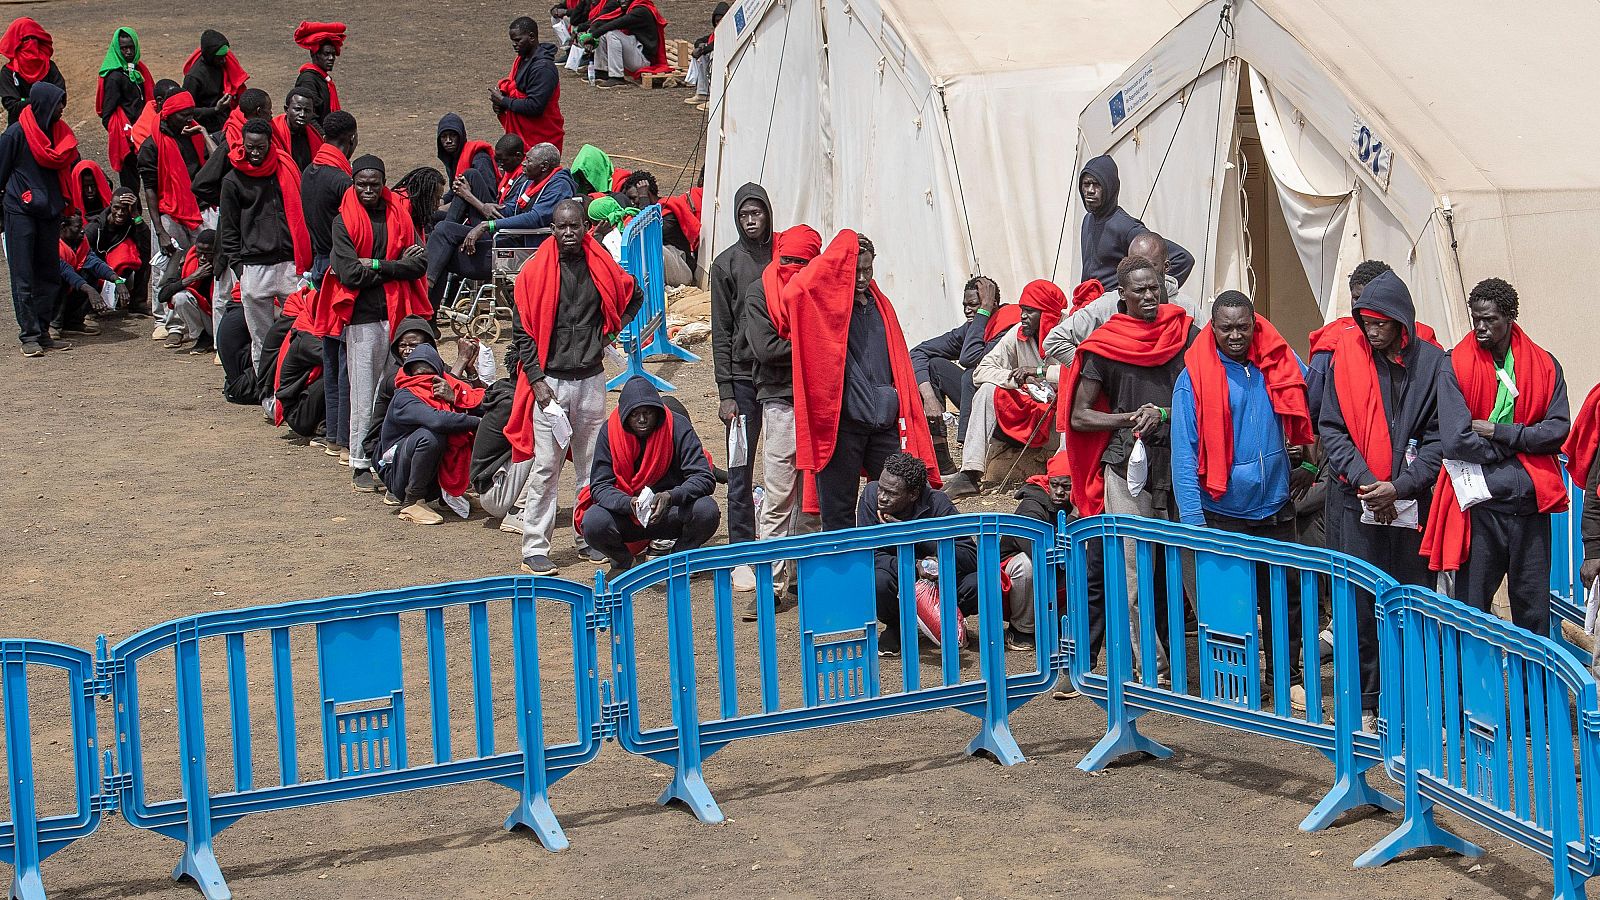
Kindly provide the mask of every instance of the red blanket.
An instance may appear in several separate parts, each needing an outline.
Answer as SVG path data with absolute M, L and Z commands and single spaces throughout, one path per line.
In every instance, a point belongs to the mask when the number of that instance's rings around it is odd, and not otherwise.
M 698 252 L 702 225 L 699 212 L 689 195 L 680 195 L 661 199 L 660 203 L 664 211 L 674 216 L 688 241 L 691 252 Z
M 52 124 L 48 136 L 37 121 L 31 105 L 25 105 L 17 118 L 32 157 L 42 167 L 54 171 L 58 178 L 63 198 L 69 202 L 73 196 L 71 172 L 79 158 L 77 137 L 59 114 Z
M 552 143 L 560 152 L 564 142 L 564 119 L 560 110 L 560 87 L 559 82 L 540 115 L 536 116 L 522 115 L 503 108 L 497 115 L 506 133 L 515 134 L 523 139 L 525 149 L 529 150 L 541 143 Z M 520 56 L 514 56 L 509 74 L 498 82 L 497 88 L 506 96 L 513 99 L 526 99 L 527 95 L 516 83 L 517 66 L 522 61 Z
M 792 340 L 789 308 L 783 296 L 784 288 L 793 277 L 804 268 L 805 263 L 795 264 L 782 264 L 782 258 L 804 259 L 807 263 L 821 253 L 821 237 L 812 227 L 801 224 L 779 233 L 775 236 L 772 257 L 762 274 L 763 293 L 769 315 L 776 333 L 785 340 Z
M 1002 387 L 995 390 L 994 399 L 998 428 L 1010 438 L 1031 448 L 1044 446 L 1049 437 L 1049 432 L 1040 426 L 1049 416 L 1051 404 L 1039 402 L 1023 390 Z M 1043 338 L 1060 322 L 1067 299 L 1059 287 L 1046 280 L 1035 280 L 1026 286 L 1015 309 L 1018 319 L 1023 308 L 1040 310 L 1041 318 L 1032 342 L 1043 359 Z M 991 315 L 991 326 L 995 323 Z
M 149 137 L 156 142 L 158 174 L 157 178 L 159 211 L 190 229 L 196 229 L 201 223 L 201 213 L 192 189 L 192 178 L 179 148 L 178 139 L 185 139 L 191 142 L 198 158 L 203 158 L 205 151 L 204 138 L 197 133 L 175 138 L 159 127 L 153 127 Z M 164 121 L 179 112 L 194 109 L 193 97 L 187 92 L 181 91 L 168 97 L 162 105 L 160 114 Z M 152 103 L 147 109 L 155 108 Z
M 34 18 L 24 16 L 13 20 L 0 37 L 0 54 L 8 58 L 7 66 L 27 82 L 36 83 L 47 77 L 53 56 L 53 39 Z M 24 99 L 27 92 L 23 90 Z
M 1361 331 L 1357 327 L 1353 316 L 1346 316 L 1337 319 L 1311 332 L 1309 336 L 1309 353 L 1333 352 L 1343 333 L 1350 330 Z M 1415 334 L 1418 339 L 1442 348 L 1433 329 L 1424 323 L 1416 322 Z
M 223 93 L 231 95 L 236 98 L 245 90 L 249 77 L 248 73 L 244 70 L 231 50 L 223 57 Z M 185 75 L 200 61 L 202 49 L 197 47 L 184 63 L 182 71 Z
M 1586 490 L 1590 485 L 1589 476 L 1600 440 L 1600 385 L 1596 385 L 1586 397 L 1577 416 L 1573 419 L 1571 431 L 1563 449 L 1568 458 L 1567 469 L 1574 483 Z
M 324 80 L 328 93 L 328 111 L 333 111 L 341 109 L 337 87 L 330 74 L 324 71 L 314 63 L 308 62 L 300 67 L 299 72 L 311 71 Z
M 351 161 L 336 147 L 331 144 L 323 143 L 318 147 L 313 156 L 312 165 L 331 166 L 338 168 L 348 176 L 352 174 Z
M 656 50 L 650 64 L 637 70 L 629 70 L 627 74 L 651 73 L 671 71 L 667 61 L 665 31 L 668 22 L 659 11 L 653 0 L 621 0 L 616 6 L 589 20 L 590 28 L 600 23 L 619 17 L 625 13 L 641 7 L 648 9 L 654 19 L 656 35 Z
M 292 157 L 293 140 L 286 114 L 279 114 L 271 120 L 274 145 L 278 149 Z M 313 154 L 323 146 L 324 140 L 321 134 L 314 128 L 308 126 L 304 130 L 309 146 Z
M 488 155 L 491 170 L 499 169 L 494 163 L 492 146 L 486 142 L 479 140 L 465 141 L 461 151 L 457 158 L 452 178 L 462 176 L 472 166 L 474 159 L 480 154 Z
M 70 191 L 67 197 L 70 208 L 76 209 L 88 216 L 95 214 L 108 205 L 112 197 L 112 190 L 108 179 L 103 169 L 94 160 L 81 160 L 74 165 L 69 182 Z M 98 197 L 98 204 L 94 209 L 90 209 L 89 188 L 91 184 Z
M 484 390 L 472 387 L 448 374 L 436 375 L 430 372 L 421 374 L 407 374 L 403 369 L 395 375 L 395 389 L 409 391 L 420 400 L 436 410 L 460 412 L 476 407 L 482 403 Z M 446 435 L 446 448 L 438 470 L 437 479 L 442 492 L 451 496 L 461 496 L 469 489 L 472 452 L 475 435 L 473 431 L 455 431 Z M 452 390 L 453 400 L 448 402 L 441 400 L 433 394 L 434 379 L 442 377 Z
M 661 425 L 642 441 L 625 428 L 620 408 L 613 410 L 607 420 L 606 431 L 617 490 L 635 498 L 644 488 L 652 485 L 665 475 L 673 460 L 674 442 L 674 418 L 670 411 L 666 411 Z M 583 519 L 594 503 L 589 485 L 585 485 L 579 493 L 573 515 L 574 528 L 581 536 Z M 627 543 L 629 551 L 635 554 L 642 552 L 649 540 Z
M 358 291 L 343 284 L 331 268 L 320 286 L 307 329 L 322 338 L 340 335 L 350 321 Z M 418 242 L 411 216 L 409 199 L 404 193 L 385 188 L 383 194 L 386 239 L 383 259 L 398 260 L 404 250 Z M 428 300 L 425 278 L 387 281 L 383 284 L 391 336 L 402 320 L 413 315 L 432 318 L 432 307 Z M 351 187 L 346 190 L 340 204 L 340 218 L 352 241 L 358 258 L 372 257 L 375 236 L 370 217 Z

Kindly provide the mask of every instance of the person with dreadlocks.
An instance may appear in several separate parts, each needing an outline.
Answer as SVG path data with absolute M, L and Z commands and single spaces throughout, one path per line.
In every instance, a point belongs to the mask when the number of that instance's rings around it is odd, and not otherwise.
M 202 33 L 199 46 L 185 62 L 183 88 L 193 99 L 196 119 L 209 133 L 221 129 L 229 114 L 238 104 L 241 95 L 247 87 L 249 76 L 232 52 L 227 37 L 218 31 L 208 29 Z
M 53 60 L 53 38 L 37 21 L 29 17 L 20 17 L 12 21 L 0 38 L 0 55 L 8 60 L 0 71 L 0 104 L 8 115 L 8 125 L 15 124 L 28 104 L 31 86 L 36 83 L 49 83 L 65 92 L 67 86 L 64 78 Z
M 28 104 L 16 117 L 16 121 L 0 135 L 0 185 L 4 186 L 3 215 L 5 248 L 10 275 L 12 296 L 23 356 L 40 358 L 48 349 L 71 350 L 73 342 L 53 339 L 48 332 L 60 288 L 60 222 L 67 202 L 69 174 L 78 159 L 77 138 L 61 117 L 66 92 L 46 80 L 31 85 Z
M 107 131 L 107 151 L 109 164 L 118 174 L 123 187 L 136 187 L 138 179 L 136 149 L 130 137 L 133 124 L 139 117 L 147 103 L 153 102 L 155 81 L 142 59 L 138 35 L 132 28 L 119 27 L 113 33 L 104 58 L 99 67 L 95 109 Z
M 312 102 L 311 118 L 320 124 L 330 112 L 341 109 L 338 91 L 331 74 L 346 39 L 346 25 L 336 22 L 328 23 L 303 21 L 296 27 L 293 37 L 295 44 L 310 53 L 310 61 L 301 66 L 293 89 L 303 91 Z

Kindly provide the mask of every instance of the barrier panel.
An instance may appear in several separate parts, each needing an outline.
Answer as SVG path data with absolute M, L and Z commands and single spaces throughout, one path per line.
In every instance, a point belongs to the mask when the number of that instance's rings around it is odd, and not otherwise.
M 1051 525 L 1013 515 L 965 515 L 689 551 L 651 561 L 618 577 L 600 592 L 615 610 L 612 635 L 616 682 L 624 710 L 618 738 L 624 749 L 674 767 L 674 778 L 657 802 L 681 801 L 706 823 L 723 820 L 701 773 L 702 761 L 732 741 L 946 708 L 962 709 L 982 722 L 966 752 L 982 752 L 1009 766 L 1024 759 L 1009 730 L 1008 713 L 1055 683 L 1055 600 L 1061 557 Z M 665 588 L 672 724 L 657 728 L 642 727 L 636 610 Z M 1037 628 L 1032 670 L 1008 675 L 1004 634 L 1006 615 L 1001 594 L 1001 537 L 1024 541 L 1031 559 L 1032 596 L 1017 598 L 1031 609 Z M 798 574 L 798 632 L 802 697 L 785 704 L 779 690 L 779 657 L 773 601 L 775 563 L 792 559 Z M 757 585 L 756 647 L 741 648 L 741 657 L 758 659 L 759 703 L 741 702 L 730 571 L 741 564 L 754 567 Z M 931 649 L 937 657 L 936 683 L 924 685 L 915 588 L 919 559 L 937 559 L 941 632 Z M 896 594 L 887 600 L 901 638 L 899 685 L 886 685 L 879 656 L 879 585 Z M 714 714 L 701 710 L 699 674 L 695 621 L 708 627 L 718 698 Z M 956 634 L 958 597 L 979 630 L 976 672 L 965 675 Z M 695 596 L 694 578 L 710 589 Z
M 1600 773 L 1600 705 L 1593 676 L 1557 643 L 1420 587 L 1402 586 L 1386 590 L 1379 600 L 1383 673 L 1382 710 L 1388 726 L 1384 744 L 1385 763 L 1392 777 L 1404 784 L 1405 816 L 1401 825 L 1355 862 L 1359 866 L 1379 866 L 1410 850 L 1434 845 L 1475 857 L 1482 849 L 1440 827 L 1434 819 L 1439 805 L 1553 860 L 1555 898 L 1582 898 L 1584 882 L 1595 874 L 1600 844 L 1600 792 L 1580 791 Z
M 639 212 L 624 228 L 621 266 L 635 278 L 643 294 L 643 304 L 632 320 L 625 325 L 619 336 L 627 361 L 624 371 L 607 382 L 607 390 L 617 390 L 633 376 L 642 376 L 659 390 L 669 392 L 675 389 L 671 383 L 644 369 L 643 361 L 666 354 L 691 363 L 701 358 L 672 342 L 668 336 L 661 211 L 660 205 L 652 205 Z
M 1584 556 L 1581 528 L 1582 513 L 1584 505 L 1584 491 L 1575 485 L 1563 466 L 1562 475 L 1569 498 L 1569 511 L 1551 515 L 1552 530 L 1550 587 L 1551 591 L 1551 637 L 1575 653 L 1580 652 L 1564 639 L 1561 629 L 1563 620 L 1573 623 L 1581 628 L 1585 624 L 1586 592 L 1579 575 Z

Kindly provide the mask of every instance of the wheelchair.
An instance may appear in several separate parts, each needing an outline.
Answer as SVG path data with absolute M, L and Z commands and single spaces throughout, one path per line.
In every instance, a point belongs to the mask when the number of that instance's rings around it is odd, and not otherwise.
M 514 313 L 513 302 L 514 282 L 521 267 L 550 233 L 548 228 L 538 229 L 508 229 L 494 231 L 490 247 L 492 275 L 486 282 L 451 274 L 440 316 L 456 336 L 476 338 L 485 343 L 497 343 L 501 338 L 505 327 L 501 320 L 509 320 Z

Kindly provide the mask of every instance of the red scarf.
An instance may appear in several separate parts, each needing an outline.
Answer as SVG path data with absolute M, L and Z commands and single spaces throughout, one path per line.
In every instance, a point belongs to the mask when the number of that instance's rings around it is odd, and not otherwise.
M 1331 324 L 1313 334 L 1312 351 L 1318 352 L 1318 340 L 1326 343 L 1331 340 L 1333 356 L 1331 363 L 1335 398 L 1353 443 L 1374 476 L 1381 481 L 1390 480 L 1393 474 L 1393 444 L 1371 347 L 1361 328 L 1350 326 L 1330 333 Z
M 654 484 L 667 474 L 674 457 L 674 417 L 670 410 L 662 409 L 664 416 L 661 425 L 642 441 L 625 428 L 620 408 L 613 410 L 607 419 L 606 432 L 617 489 L 631 497 L 636 496 L 645 488 Z M 579 493 L 573 515 L 574 529 L 582 535 L 582 524 L 588 509 L 594 505 L 590 485 L 585 485 Z M 631 553 L 640 553 L 650 541 L 643 540 L 626 544 Z
M 628 70 L 627 74 L 666 72 L 670 70 L 666 53 L 665 28 L 669 24 L 657 8 L 653 0 L 623 0 L 616 7 L 589 20 L 590 30 L 597 24 L 617 18 L 625 13 L 641 7 L 648 9 L 655 21 L 656 37 L 655 45 L 656 49 L 649 65 L 636 70 Z
M 341 110 L 337 87 L 331 75 L 312 62 L 307 62 L 300 67 L 299 72 L 313 72 L 324 81 L 328 92 L 328 99 L 327 112 Z
M 195 296 L 201 309 L 209 315 L 213 309 L 212 290 L 214 283 L 214 277 L 209 284 L 202 282 L 195 282 L 185 289 Z M 196 247 L 190 247 L 185 254 L 180 271 L 180 278 L 187 278 L 193 275 L 198 270 L 201 260 Z
M 157 129 L 160 118 L 156 103 L 152 100 L 146 102 L 136 120 L 129 126 L 128 137 L 133 152 L 137 152 L 144 142 L 150 139 Z
M 785 257 L 811 260 L 821 253 L 821 236 L 808 225 L 798 225 L 777 234 L 774 239 L 771 261 L 763 270 L 762 278 L 763 292 L 768 313 L 777 334 L 785 340 L 791 340 L 789 309 L 783 297 L 783 288 L 806 264 L 783 264 L 779 261 Z
M 475 157 L 479 154 L 485 154 L 489 156 L 492 170 L 499 168 L 493 163 L 493 147 L 486 142 L 478 140 L 464 141 L 463 148 L 457 158 L 454 172 L 452 177 L 458 177 L 464 175 L 472 165 Z
M 295 320 L 284 336 L 279 348 L 274 367 L 273 394 L 282 392 L 282 372 L 297 332 L 306 332 L 301 315 L 305 306 L 306 292 L 303 287 L 285 298 L 282 314 Z M 313 365 L 308 372 L 302 390 L 311 390 L 317 385 L 324 371 L 320 362 Z M 274 404 L 272 425 L 281 427 L 286 421 L 286 406 L 281 401 Z M 234 298 L 238 299 L 239 284 L 234 285 Z
M 395 391 L 410 391 L 416 398 L 438 411 L 460 412 L 482 404 L 484 390 L 472 387 L 448 374 L 436 375 L 430 372 L 416 375 L 407 374 L 403 367 L 395 376 Z M 469 430 L 450 432 L 446 437 L 446 448 L 438 470 L 437 481 L 442 492 L 451 496 L 462 496 L 469 488 L 474 432 Z M 448 402 L 439 399 L 433 395 L 433 384 L 436 377 L 443 377 L 452 390 L 453 400 Z
M 350 322 L 358 292 L 342 284 L 334 270 L 330 268 L 319 289 L 306 329 L 320 337 L 337 337 Z M 428 300 L 425 278 L 386 281 L 382 284 L 386 302 L 390 335 L 395 335 L 400 322 L 408 316 L 432 317 L 432 307 Z M 384 203 L 386 236 L 383 260 L 398 260 L 406 248 L 418 242 L 408 200 L 404 193 L 385 188 L 382 197 Z M 372 258 L 375 236 L 368 210 L 360 203 L 353 186 L 344 191 L 339 208 L 340 218 L 352 242 L 358 258 Z
M 546 363 L 560 297 L 561 268 L 558 247 L 553 237 L 545 240 L 519 271 L 514 288 L 514 304 L 523 329 L 534 342 L 541 367 Z M 603 332 L 609 339 L 623 328 L 622 316 L 635 288 L 634 278 L 617 265 L 607 250 L 590 236 L 583 237 L 583 249 L 591 276 L 600 295 Z M 513 462 L 529 459 L 533 456 L 533 389 L 526 373 L 517 379 L 510 417 L 503 434 L 511 446 Z
M 275 177 L 282 197 L 286 222 L 292 237 L 294 260 L 297 272 L 309 271 L 312 259 L 312 246 L 301 204 L 301 174 L 288 154 L 284 150 L 271 149 L 260 165 L 252 165 L 243 158 L 234 163 L 235 169 L 245 175 L 258 178 Z M 355 239 L 355 230 L 350 235 Z
M 81 271 L 86 264 L 90 248 L 88 242 L 80 237 L 76 247 L 72 246 L 63 238 L 59 240 L 59 254 L 61 259 L 72 269 L 76 272 Z
M 528 180 L 523 190 L 518 193 L 513 209 L 515 213 L 524 211 L 532 200 L 538 196 L 552 179 L 559 169 L 554 169 L 540 181 L 536 183 Z M 502 190 L 499 202 L 503 205 L 506 200 L 506 193 L 515 182 L 515 177 L 508 177 Z
M 108 160 L 113 169 L 121 169 L 128 155 L 136 151 L 138 145 L 130 140 L 131 125 L 123 108 L 119 105 L 105 120 L 108 138 Z M 143 61 L 134 63 L 143 80 L 141 84 L 146 105 L 153 101 L 153 88 L 154 80 Z M 104 116 L 104 91 L 106 75 L 98 79 L 95 103 L 96 114 Z
M 1050 491 L 1050 480 L 1054 478 L 1071 476 L 1070 465 L 1065 454 L 1059 452 L 1052 455 L 1047 462 L 1047 468 L 1045 473 L 1028 477 L 1027 483 L 1035 485 L 1044 491 L 1048 495 Z
M 529 116 L 502 109 L 497 115 L 506 133 L 515 134 L 522 138 L 526 149 L 530 150 L 541 143 L 552 143 L 560 152 L 564 142 L 564 120 L 559 106 L 560 86 L 558 82 L 542 112 L 537 116 Z M 514 56 L 509 74 L 498 82 L 497 88 L 509 99 L 526 99 L 527 95 L 518 85 L 516 79 L 518 66 L 523 62 L 521 56 Z
M 231 50 L 223 58 L 222 72 L 223 92 L 238 98 L 246 88 L 249 76 L 239 63 Z M 197 47 L 184 63 L 182 71 L 186 74 L 200 61 L 203 50 Z
M 92 160 L 81 160 L 73 167 L 69 182 L 70 191 L 67 196 L 71 208 L 82 211 L 86 216 L 96 214 L 110 202 L 112 193 L 108 178 L 98 164 Z M 89 210 L 84 182 L 86 178 L 91 179 L 100 199 L 100 206 L 94 210 Z
M 1441 467 L 1421 548 L 1432 571 L 1456 571 L 1466 556 L 1471 537 L 1470 514 L 1461 510 L 1449 474 Z M 1536 424 L 1546 416 L 1556 384 L 1556 368 L 1552 356 L 1529 339 L 1519 325 L 1513 323 L 1510 348 L 1514 364 L 1514 377 L 1519 393 L 1514 404 L 1514 422 L 1524 425 Z M 1470 332 L 1450 352 L 1451 363 L 1471 418 L 1486 420 L 1493 411 L 1499 383 L 1492 354 L 1479 346 Z M 1539 513 L 1564 512 L 1568 507 L 1568 499 L 1556 454 L 1516 454 L 1533 483 Z
M 1168 303 L 1158 307 L 1156 319 L 1150 323 L 1124 313 L 1116 314 L 1080 344 L 1071 366 L 1062 378 L 1058 405 L 1058 426 L 1063 433 L 1063 450 L 1067 455 L 1071 470 L 1073 503 L 1081 516 L 1099 515 L 1104 512 L 1104 471 L 1101 458 L 1111 441 L 1112 431 L 1075 431 L 1071 425 L 1071 410 L 1086 351 L 1124 364 L 1151 367 L 1164 365 L 1185 350 L 1192 319 L 1180 306 Z M 1094 405 L 1099 411 L 1110 411 L 1109 402 L 1103 394 Z
M 1596 385 L 1586 397 L 1577 416 L 1573 419 L 1570 434 L 1562 450 L 1568 457 L 1567 469 L 1575 484 L 1586 490 L 1589 486 L 1589 476 L 1600 440 L 1600 385 Z
M 1000 387 L 995 391 L 994 398 L 997 426 L 1004 434 L 1028 447 L 1043 447 L 1049 437 L 1049 431 L 1040 427 L 1049 415 L 1050 404 L 1039 402 L 1021 389 Z M 1018 304 L 1010 307 L 1019 321 L 1021 308 L 1039 309 L 1041 318 L 1033 344 L 1043 359 L 1042 338 L 1060 322 L 1067 299 L 1059 287 L 1046 280 L 1037 280 L 1025 286 Z
M 988 316 L 985 324 L 984 339 L 986 343 L 994 341 L 1020 322 L 1020 307 L 1015 304 L 1002 304 L 994 309 Z
M 680 195 L 659 200 L 663 210 L 674 215 L 688 242 L 691 252 L 697 252 L 700 243 L 701 221 L 698 210 L 689 195 Z
M 1348 330 L 1360 331 L 1352 315 L 1339 318 L 1311 332 L 1309 336 L 1309 354 L 1313 355 L 1319 352 L 1333 352 L 1344 332 Z M 1424 323 L 1415 322 L 1415 334 L 1417 338 L 1442 349 L 1432 328 Z
M 72 169 L 79 159 L 77 138 L 62 116 L 58 115 L 47 136 L 35 118 L 32 106 L 27 104 L 16 119 L 20 125 L 32 156 L 41 167 L 55 171 L 58 178 L 63 198 L 69 203 L 74 194 L 72 187 Z
M 351 161 L 332 143 L 321 143 L 313 154 L 312 165 L 336 167 L 348 176 L 352 175 Z
M 287 118 L 287 114 L 279 114 L 271 120 L 274 142 L 280 150 L 292 158 L 293 138 Z M 315 128 L 307 126 L 302 129 L 306 137 L 310 149 L 314 155 L 324 145 L 324 138 Z
M 789 313 L 792 344 L 797 467 L 811 482 L 833 457 L 841 413 L 849 326 L 855 303 L 855 273 L 860 241 L 854 230 L 842 230 L 825 250 L 782 290 Z M 871 296 L 884 323 L 893 384 L 899 399 L 898 423 L 901 449 L 926 461 L 931 485 L 941 487 L 928 424 L 921 410 L 917 382 L 894 308 L 874 282 L 870 285 Z M 819 512 L 816 491 L 806 492 L 805 510 Z
M 8 66 L 27 83 L 37 83 L 48 76 L 53 54 L 53 39 L 32 17 L 19 17 L 12 22 L 0 38 L 0 54 L 8 59 Z M 23 91 L 24 98 L 27 92 Z
M 149 137 L 157 143 L 159 211 L 190 229 L 197 228 L 201 221 L 200 209 L 192 190 L 192 179 L 176 139 L 158 127 L 154 127 Z M 168 97 L 163 103 L 160 114 L 163 120 L 179 112 L 195 108 L 192 96 L 187 92 L 181 91 Z M 198 158 L 203 158 L 205 153 L 204 138 L 196 133 L 186 136 L 192 143 Z M 155 104 L 149 104 L 147 110 L 153 109 Z
M 1198 472 L 1202 486 L 1213 499 L 1220 499 L 1227 492 L 1234 456 L 1230 387 L 1226 370 L 1220 359 L 1212 325 L 1208 322 L 1185 354 L 1185 364 L 1191 379 L 1199 444 Z M 1294 445 L 1310 444 L 1316 439 L 1309 415 L 1307 388 L 1295 354 L 1273 325 L 1260 315 L 1256 315 L 1254 336 L 1246 358 L 1262 372 L 1274 411 L 1279 415 L 1287 443 Z

